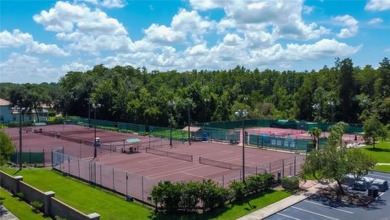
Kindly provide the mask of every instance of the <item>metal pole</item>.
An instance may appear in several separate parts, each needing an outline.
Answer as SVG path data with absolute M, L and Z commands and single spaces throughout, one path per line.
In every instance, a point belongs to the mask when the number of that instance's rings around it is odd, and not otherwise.
M 92 127 L 91 126 L 91 121 L 90 108 L 90 104 L 88 101 L 88 128 Z
M 191 144 L 191 139 L 190 124 L 191 124 L 190 119 L 190 108 L 188 108 L 188 142 L 190 146 Z
M 172 127 L 170 122 L 170 146 L 172 149 Z
M 242 181 L 245 182 L 245 132 L 244 123 L 244 119 L 242 119 L 242 171 L 243 169 L 242 174 Z
M 97 145 L 96 140 L 96 108 L 94 108 L 94 158 L 98 157 L 97 156 L 97 147 L 96 143 Z
M 23 109 L 19 108 L 19 115 L 20 113 L 19 122 L 19 170 L 22 170 L 22 121 L 21 123 L 22 117 L 22 110 Z

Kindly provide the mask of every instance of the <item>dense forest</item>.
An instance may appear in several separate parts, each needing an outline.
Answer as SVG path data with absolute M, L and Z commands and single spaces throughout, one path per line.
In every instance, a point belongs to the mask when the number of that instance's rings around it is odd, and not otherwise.
M 62 114 L 87 117 L 92 103 L 98 103 L 102 105 L 97 111 L 97 118 L 118 121 L 161 126 L 168 126 L 169 122 L 176 126 L 186 125 L 189 113 L 193 122 L 221 121 L 236 119 L 234 112 L 238 109 L 247 109 L 251 118 L 295 119 L 300 120 L 323 122 L 330 122 L 341 121 L 352 123 L 361 123 L 363 117 L 372 114 L 378 114 L 381 122 L 387 124 L 390 120 L 390 62 L 388 58 L 384 58 L 379 64 L 379 68 L 375 69 L 368 65 L 363 68 L 354 66 L 352 60 L 348 58 L 341 60 L 336 58 L 334 68 L 325 66 L 319 71 L 304 72 L 265 70 L 248 70 L 241 66 L 229 70 L 201 71 L 195 70 L 187 72 L 168 71 L 164 72 L 154 71 L 148 72 L 146 68 L 134 68 L 130 66 L 118 66 L 111 68 L 107 68 L 102 65 L 97 65 L 91 70 L 84 72 L 69 72 L 56 83 L 26 84 L 0 83 L 0 97 L 19 105 L 37 109 L 43 104 L 50 105 Z

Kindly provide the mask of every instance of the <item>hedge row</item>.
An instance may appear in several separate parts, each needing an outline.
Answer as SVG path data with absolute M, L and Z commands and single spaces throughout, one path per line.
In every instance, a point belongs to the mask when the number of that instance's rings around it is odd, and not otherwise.
M 156 210 L 162 210 L 168 212 L 176 212 L 180 211 L 189 212 L 193 212 L 200 208 L 204 211 L 208 211 L 225 205 L 225 204 L 234 200 L 240 200 L 251 194 L 262 192 L 268 190 L 274 181 L 274 175 L 266 173 L 262 174 L 257 174 L 246 179 L 245 183 L 239 182 L 234 182 L 227 188 L 222 187 L 211 180 L 200 182 L 189 182 L 185 183 L 183 182 L 173 183 L 169 181 L 161 182 L 154 186 L 151 193 L 151 198 L 156 206 Z

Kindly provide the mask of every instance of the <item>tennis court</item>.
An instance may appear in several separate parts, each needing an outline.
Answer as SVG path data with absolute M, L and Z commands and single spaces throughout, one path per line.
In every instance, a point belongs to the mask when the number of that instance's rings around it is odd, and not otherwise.
M 161 181 L 167 180 L 174 181 L 199 181 L 211 179 L 223 186 L 228 186 L 231 181 L 242 181 L 243 167 L 242 145 L 202 142 L 194 142 L 190 145 L 185 142 L 174 142 L 173 147 L 169 146 L 169 140 L 156 137 L 142 136 L 137 134 L 125 133 L 96 129 L 96 136 L 100 138 L 101 143 L 97 150 L 97 157 L 93 158 L 95 130 L 88 127 L 73 125 L 52 125 L 32 129 L 27 132 L 23 130 L 23 151 L 42 149 L 48 152 L 54 149 L 49 163 L 55 169 L 92 183 L 150 204 L 151 202 L 148 198 L 154 185 Z M 258 173 L 269 172 L 274 174 L 276 178 L 283 176 L 295 175 L 299 173 L 300 167 L 304 160 L 304 156 L 297 154 L 280 152 L 249 147 L 245 149 L 245 177 Z M 13 138 L 18 147 L 18 128 L 6 130 Z M 130 147 L 136 147 L 135 151 L 131 153 L 119 150 Z M 140 140 L 134 143 L 126 141 L 135 139 Z

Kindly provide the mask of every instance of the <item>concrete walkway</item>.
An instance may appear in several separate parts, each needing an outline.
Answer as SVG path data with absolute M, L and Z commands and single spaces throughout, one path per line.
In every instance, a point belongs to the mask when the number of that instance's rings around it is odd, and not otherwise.
M 390 167 L 390 163 L 376 163 L 376 165 L 389 165 Z
M 0 207 L 0 220 L 17 220 L 19 219 L 15 216 L 3 206 L 1 204 Z
M 322 188 L 327 186 L 328 185 L 323 185 L 319 183 L 316 181 L 308 181 L 302 184 L 301 183 L 300 188 L 304 190 L 304 192 L 297 194 L 292 195 L 284 199 L 270 205 L 238 219 L 239 220 L 257 220 L 265 218 L 285 209 L 299 202 L 304 200 L 310 196 L 316 193 L 318 189 Z

